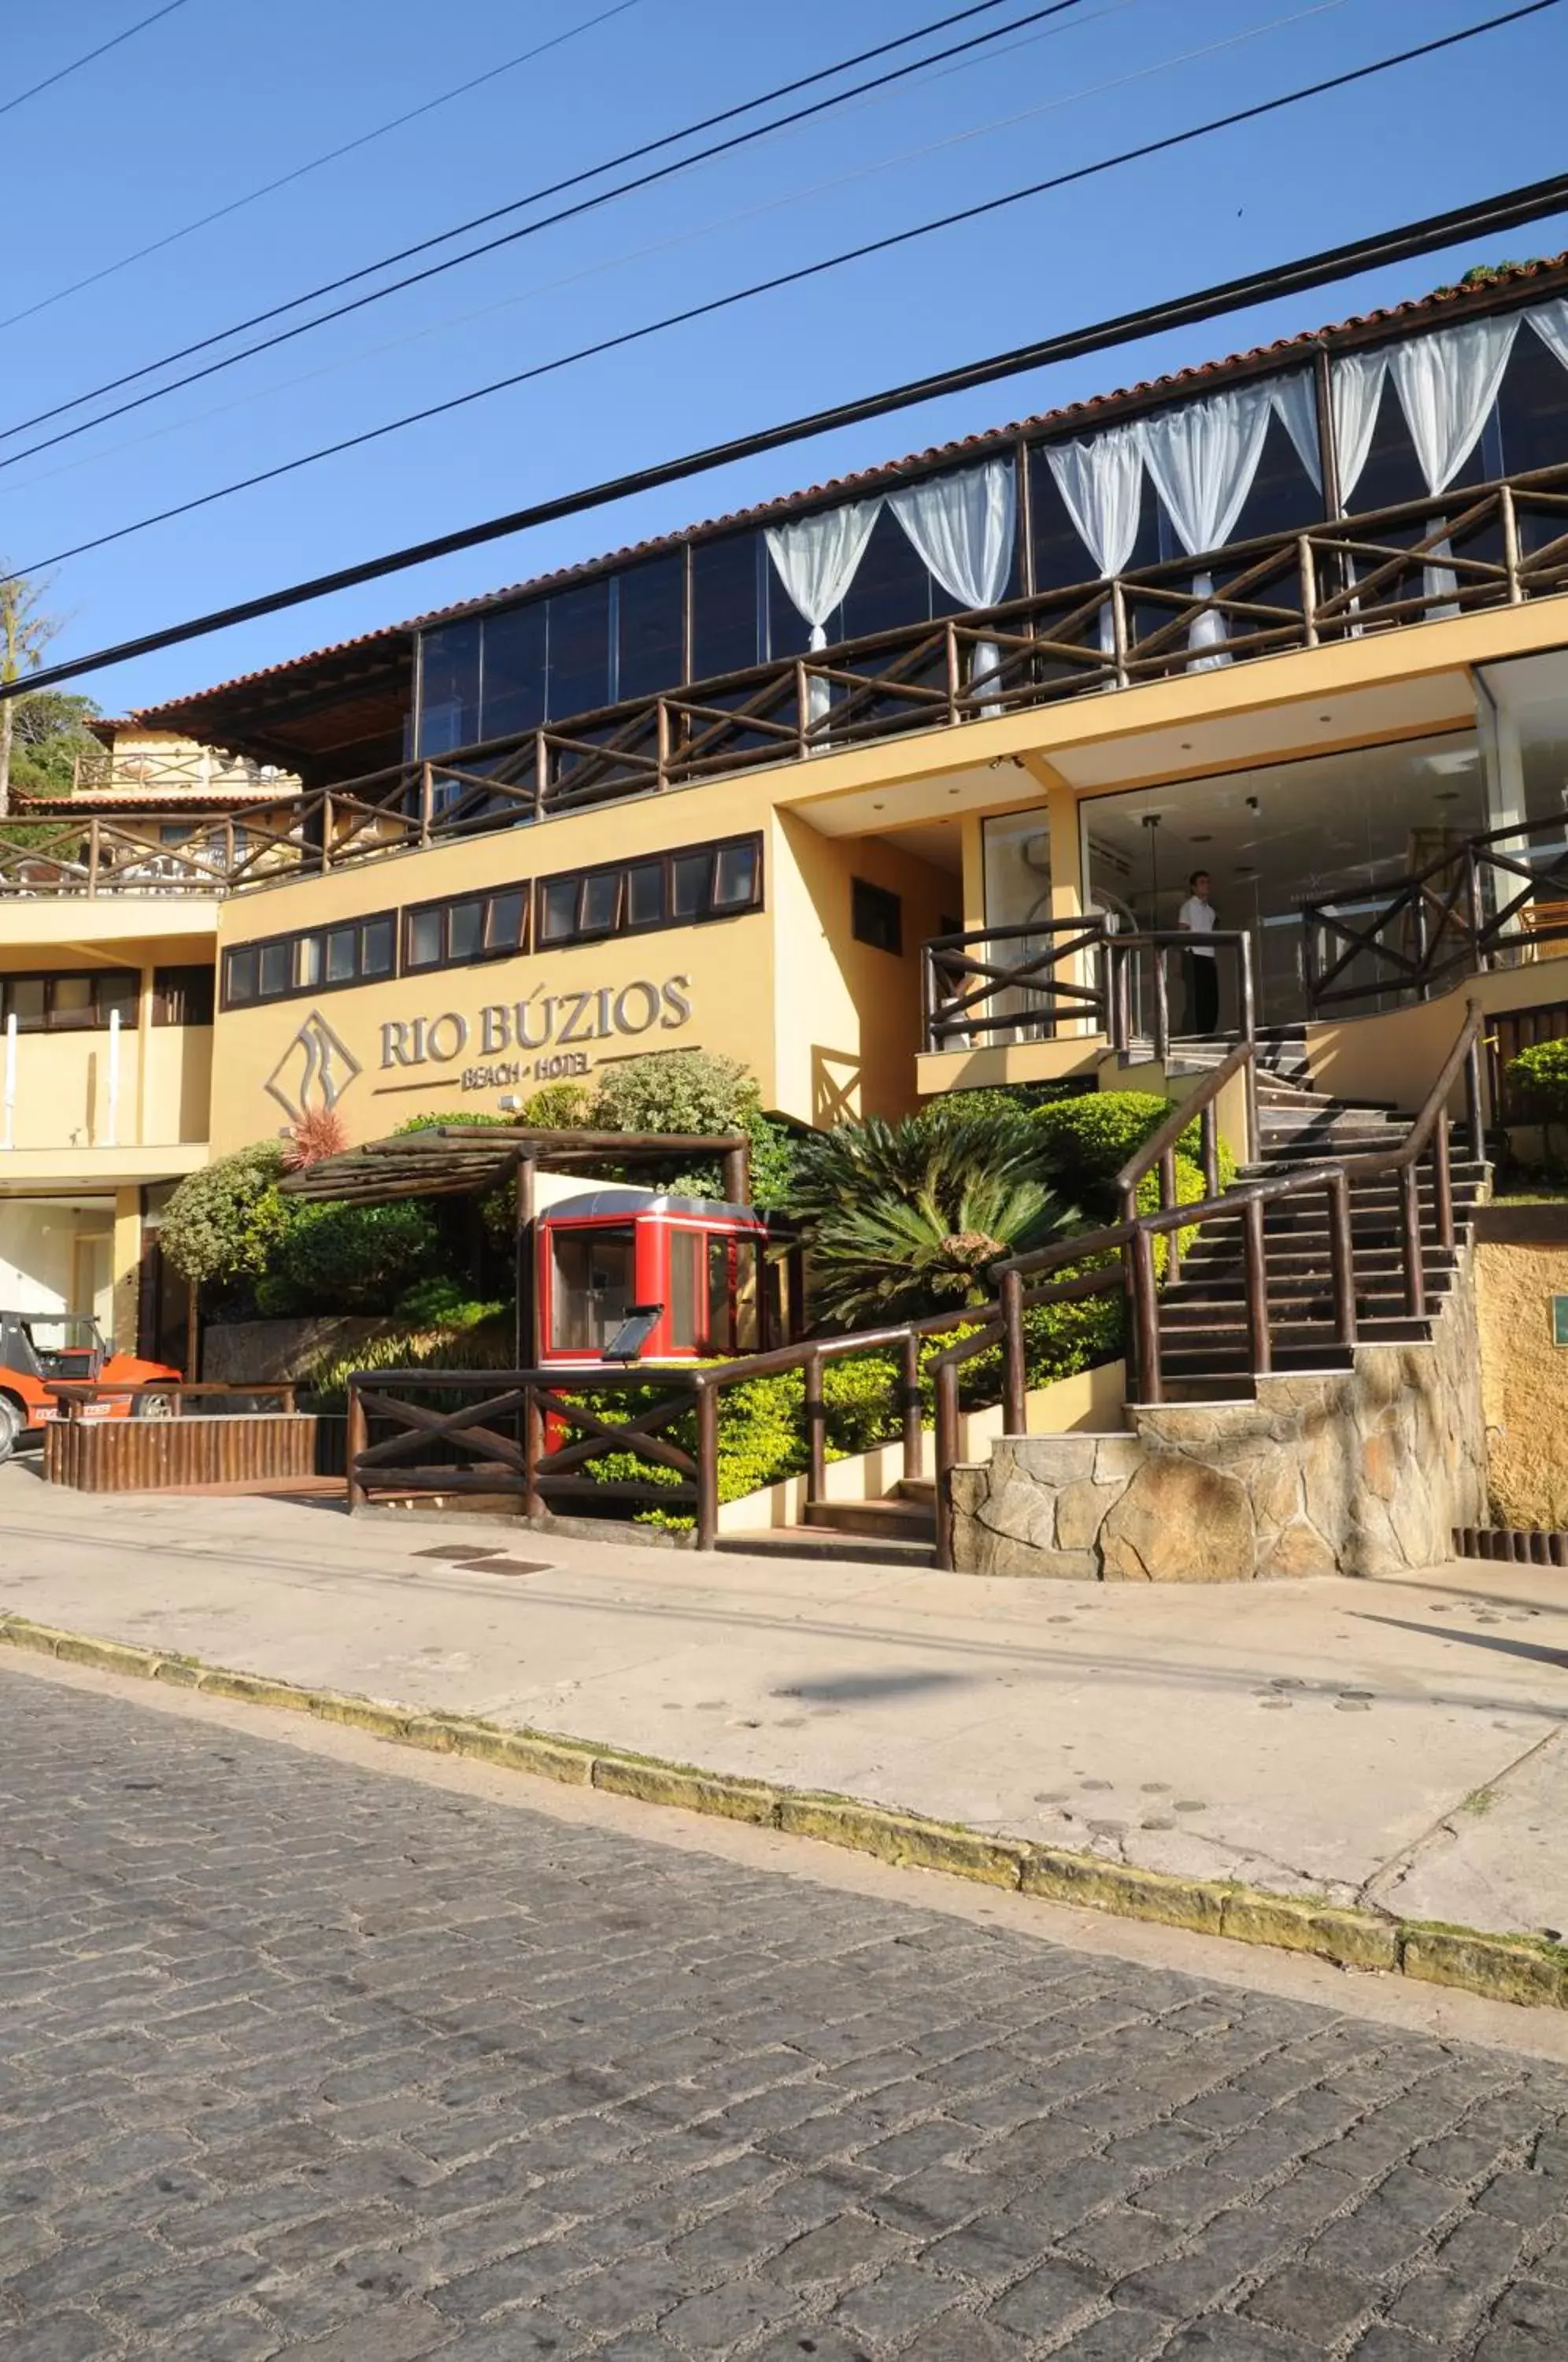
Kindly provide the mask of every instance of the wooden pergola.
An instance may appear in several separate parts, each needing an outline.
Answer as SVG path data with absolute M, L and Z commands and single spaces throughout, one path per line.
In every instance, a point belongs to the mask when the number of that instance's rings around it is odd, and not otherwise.
M 519 1366 L 531 1366 L 536 1357 L 534 1250 L 536 1170 L 542 1163 L 552 1171 L 582 1171 L 586 1179 L 605 1164 L 646 1165 L 667 1163 L 673 1156 L 717 1156 L 723 1161 L 724 1198 L 737 1206 L 749 1202 L 751 1142 L 745 1132 L 720 1134 L 628 1133 L 514 1125 L 440 1124 L 383 1139 L 326 1157 L 283 1177 L 282 1193 L 304 1201 L 377 1205 L 412 1198 L 482 1196 L 513 1177 L 515 1182 L 514 1253 L 516 1353 Z

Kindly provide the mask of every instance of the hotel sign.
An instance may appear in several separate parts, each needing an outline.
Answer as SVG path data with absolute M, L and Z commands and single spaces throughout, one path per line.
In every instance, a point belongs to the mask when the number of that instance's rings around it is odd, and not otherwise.
M 626 984 L 561 992 L 536 991 L 523 999 L 482 1005 L 473 1016 L 453 1010 L 381 1023 L 381 1071 L 423 1068 L 457 1069 L 464 1091 L 488 1090 L 585 1075 L 604 1051 L 600 1045 L 685 1028 L 692 1017 L 690 977 L 677 974 L 658 981 L 640 977 Z

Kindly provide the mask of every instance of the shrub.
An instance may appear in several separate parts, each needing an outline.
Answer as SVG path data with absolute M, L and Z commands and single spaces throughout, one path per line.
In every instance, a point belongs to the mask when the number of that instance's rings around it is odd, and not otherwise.
M 1063 1196 L 1072 1198 L 1098 1220 L 1115 1221 L 1121 1214 L 1113 1186 L 1116 1175 L 1165 1120 L 1170 1110 L 1164 1098 L 1146 1092 L 1108 1092 L 1088 1094 L 1039 1108 L 1030 1120 L 1037 1138 L 1043 1142 L 1043 1164 L 1047 1176 Z M 1201 1180 L 1201 1122 L 1196 1118 L 1178 1136 L 1178 1158 Z M 1219 1157 L 1221 1187 L 1228 1187 L 1236 1171 L 1234 1157 L 1221 1142 Z M 1157 1186 L 1150 1191 L 1146 1182 L 1140 1193 L 1140 1208 L 1148 1211 L 1157 1203 Z M 1205 1192 L 1178 1186 L 1178 1201 L 1190 1201 Z
M 1568 1039 L 1538 1043 L 1518 1053 L 1507 1065 L 1504 1080 L 1508 1098 L 1522 1120 L 1540 1123 L 1543 1129 L 1543 1144 L 1547 1164 L 1555 1164 L 1551 1130 L 1554 1125 L 1568 1124 Z
M 553 1130 L 594 1129 L 591 1119 L 593 1094 L 590 1087 L 580 1082 L 563 1080 L 544 1085 L 525 1101 L 522 1118 L 527 1125 Z
M 700 1051 L 647 1052 L 615 1063 L 602 1073 L 591 1094 L 590 1126 L 612 1131 L 719 1134 L 741 1130 L 746 1113 L 760 1103 L 756 1085 L 739 1061 Z
M 444 1274 L 419 1279 L 400 1297 L 393 1309 L 395 1317 L 414 1330 L 463 1330 L 499 1315 L 505 1308 L 502 1299 L 476 1299 L 465 1284 Z
M 318 1313 L 386 1312 L 414 1282 L 435 1276 L 432 1267 L 437 1248 L 437 1231 L 426 1209 L 413 1199 L 377 1206 L 327 1202 L 301 1204 L 271 1252 L 267 1272 L 255 1287 L 258 1308 L 268 1317 Z
M 186 1176 L 171 1195 L 160 1233 L 161 1248 L 176 1270 L 191 1284 L 224 1283 L 261 1275 L 290 1224 L 291 1210 L 276 1187 L 283 1170 L 283 1153 L 278 1143 L 264 1142 L 229 1153 L 200 1171 Z

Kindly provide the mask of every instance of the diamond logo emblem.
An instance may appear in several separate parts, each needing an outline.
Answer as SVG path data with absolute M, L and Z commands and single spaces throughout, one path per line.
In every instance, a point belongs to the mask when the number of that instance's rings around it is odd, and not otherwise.
M 294 1123 L 312 1109 L 331 1110 L 363 1069 L 318 1010 L 313 1010 L 304 1019 L 263 1087 Z

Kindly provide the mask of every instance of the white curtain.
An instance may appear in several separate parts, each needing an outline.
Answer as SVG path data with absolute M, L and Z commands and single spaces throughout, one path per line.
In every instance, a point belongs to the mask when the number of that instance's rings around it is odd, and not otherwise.
M 1561 364 L 1568 369 L 1568 300 L 1555 299 L 1550 303 L 1532 308 L 1523 315 Z
M 826 647 L 826 620 L 842 602 L 853 580 L 882 503 L 879 498 L 851 503 L 767 528 L 767 544 L 775 567 L 792 603 L 811 627 L 810 645 L 813 652 Z M 830 683 L 812 678 L 808 690 L 808 719 L 812 724 L 825 716 L 831 704 Z
M 1321 491 L 1322 477 L 1316 392 L 1311 377 L 1306 372 L 1297 372 L 1271 381 L 1267 389 L 1274 414 L 1280 419 L 1312 484 Z
M 1046 447 L 1046 458 L 1064 503 L 1078 535 L 1093 557 L 1102 579 L 1124 572 L 1135 548 L 1142 505 L 1143 458 L 1142 428 L 1136 423 L 1110 428 L 1088 441 Z M 1102 652 L 1110 655 L 1115 647 L 1111 605 L 1108 601 L 1099 611 L 1099 636 Z
M 1369 456 L 1387 370 L 1387 351 L 1349 353 L 1333 361 L 1331 381 L 1332 416 L 1341 506 L 1346 508 Z
M 1494 403 L 1518 332 L 1518 315 L 1473 320 L 1391 348 L 1386 361 L 1408 424 L 1429 493 L 1443 491 L 1471 456 Z M 1432 562 L 1423 569 L 1427 600 L 1450 602 L 1429 610 L 1429 614 L 1459 613 L 1452 596 L 1457 586 L 1452 568 Z M 1441 530 L 1441 516 L 1429 520 L 1428 535 Z
M 999 458 L 975 469 L 900 488 L 887 496 L 887 503 L 927 568 L 946 592 L 970 609 L 997 606 L 1005 595 L 1011 569 L 1016 529 L 1016 474 L 1012 458 Z M 994 641 L 977 641 L 971 668 L 971 685 L 979 695 L 994 698 L 999 693 L 999 650 Z
M 1254 478 L 1273 406 L 1273 387 L 1268 382 L 1225 391 L 1153 416 L 1143 423 L 1145 462 L 1185 549 L 1192 555 L 1221 547 L 1231 537 Z M 1230 662 L 1228 656 L 1214 646 L 1226 636 L 1222 617 L 1210 612 L 1196 620 L 1188 644 L 1213 651 L 1196 661 L 1195 670 Z M 1193 580 L 1196 595 L 1206 596 L 1213 590 L 1212 574 L 1201 570 Z

